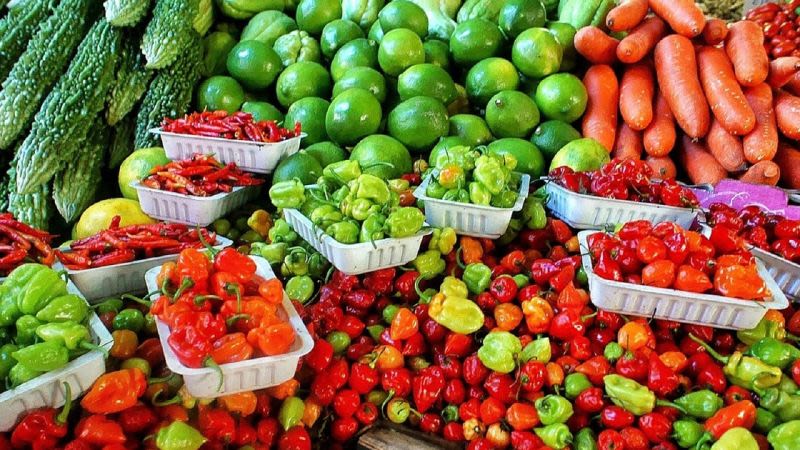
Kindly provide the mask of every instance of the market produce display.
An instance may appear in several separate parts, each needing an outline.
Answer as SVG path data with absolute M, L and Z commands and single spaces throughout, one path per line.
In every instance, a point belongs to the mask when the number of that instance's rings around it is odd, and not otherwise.
M 172 161 L 162 166 L 155 166 L 147 177 L 141 180 L 141 185 L 153 189 L 179 193 L 185 195 L 205 197 L 232 192 L 234 188 L 245 186 L 257 186 L 263 184 L 265 180 L 256 177 L 239 169 L 234 162 L 224 165 L 211 156 L 207 155 L 195 154 L 190 160 Z

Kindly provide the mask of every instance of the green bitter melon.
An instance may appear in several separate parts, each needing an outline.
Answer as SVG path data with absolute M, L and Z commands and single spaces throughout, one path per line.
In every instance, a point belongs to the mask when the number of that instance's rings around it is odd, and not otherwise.
M 119 27 L 131 27 L 136 25 L 144 18 L 148 11 L 150 6 L 150 0 L 105 0 L 104 5 L 106 19 L 111 25 Z
M 54 206 L 51 196 L 51 190 L 49 184 L 45 183 L 39 186 L 31 194 L 19 194 L 16 190 L 16 171 L 15 167 L 19 157 L 19 151 L 17 151 L 10 164 L 8 174 L 9 179 L 8 184 L 8 211 L 15 215 L 16 219 L 31 226 L 44 230 L 48 230 L 49 222 L 54 213 Z
M 109 151 L 109 157 L 108 166 L 112 169 L 118 168 L 127 156 L 133 152 L 134 142 L 134 134 L 136 119 L 135 114 L 129 114 L 113 128 L 113 136 L 111 140 Z
M 193 23 L 199 11 L 199 0 L 157 0 L 152 19 L 148 24 L 142 40 L 141 49 L 147 60 L 146 67 L 150 69 L 162 69 L 172 64 L 179 55 L 187 51 L 194 33 Z
M 106 119 L 108 124 L 114 126 L 130 113 L 145 93 L 153 75 L 153 71 L 146 69 L 144 57 L 138 50 L 138 40 L 129 35 L 124 41 L 118 64 L 115 81 L 109 94 L 106 112 Z
M 5 79 L 20 56 L 24 52 L 29 41 L 41 22 L 47 18 L 56 4 L 56 0 L 30 0 L 13 10 L 9 10 L 5 17 L 0 20 L 0 80 Z

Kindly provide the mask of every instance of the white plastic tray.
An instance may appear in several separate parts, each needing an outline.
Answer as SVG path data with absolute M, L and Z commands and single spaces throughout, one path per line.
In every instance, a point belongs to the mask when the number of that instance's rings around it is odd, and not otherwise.
M 424 202 L 425 208 L 426 221 L 433 227 L 452 227 L 458 234 L 484 238 L 497 238 L 503 235 L 507 229 L 514 212 L 521 210 L 530 188 L 530 176 L 526 174 L 521 175 L 520 189 L 516 203 L 510 208 L 502 208 L 449 201 L 428 197 L 425 191 L 434 173 L 430 173 L 414 192 L 414 196 Z
M 729 329 L 750 329 L 756 326 L 769 309 L 785 309 L 788 305 L 787 299 L 760 261 L 756 260 L 759 273 L 772 294 L 771 299 L 761 302 L 729 298 L 717 295 L 687 292 L 671 289 L 659 288 L 603 279 L 593 273 L 591 255 L 588 251 L 587 237 L 599 231 L 582 231 L 577 234 L 583 252 L 582 257 L 583 266 L 588 277 L 592 303 L 599 308 L 617 313 L 656 318 Z
M 69 383 L 71 390 L 73 401 L 77 401 L 82 394 L 89 389 L 96 379 L 105 373 L 105 356 L 99 351 L 93 350 L 71 361 L 60 369 L 46 373 L 27 382 L 12 390 L 0 393 L 0 432 L 10 431 L 21 417 L 27 412 L 38 408 L 49 407 L 57 408 L 65 403 L 65 391 L 63 383 Z M 113 343 L 113 338 L 99 319 L 92 311 L 89 321 L 90 331 L 94 342 L 109 349 Z M 68 291 L 82 297 L 81 293 L 73 284 L 68 282 Z
M 305 326 L 285 293 L 284 295 L 281 314 L 288 319 L 296 333 L 295 340 L 289 352 L 282 355 L 257 358 L 239 362 L 220 365 L 223 376 L 221 388 L 217 389 L 220 383 L 219 376 L 215 369 L 203 368 L 190 368 L 180 363 L 168 344 L 170 329 L 163 321 L 156 319 L 157 329 L 165 357 L 166 363 L 170 370 L 183 376 L 184 382 L 190 394 L 199 398 L 213 398 L 238 392 L 255 390 L 277 385 L 288 380 L 294 376 L 300 357 L 310 352 L 313 347 L 313 341 Z M 260 257 L 250 256 L 257 265 L 257 274 L 265 279 L 276 278 L 268 262 Z M 161 267 L 154 267 L 145 274 L 146 283 L 149 291 L 157 289 L 156 277 Z
M 129 185 L 137 190 L 141 208 L 145 214 L 155 219 L 192 225 L 206 226 L 223 216 L 240 207 L 257 196 L 260 191 L 260 186 L 235 187 L 230 193 L 219 193 L 215 195 L 206 197 L 194 196 L 150 188 L 143 185 L 139 181 L 134 181 Z
M 667 221 L 674 222 L 685 228 L 689 228 L 701 210 L 646 203 L 604 198 L 590 195 L 575 193 L 553 182 L 546 182 L 545 187 L 547 195 L 546 205 L 554 215 L 576 229 L 600 229 L 607 225 L 614 225 L 642 219 L 650 221 L 654 224 Z
M 158 128 L 154 128 L 149 131 L 154 134 L 160 135 L 166 156 L 172 160 L 190 159 L 194 154 L 213 154 L 217 160 L 225 164 L 233 162 L 244 171 L 258 173 L 269 174 L 273 172 L 280 160 L 293 154 L 299 150 L 301 140 L 305 134 L 276 143 L 266 143 L 180 134 L 162 131 Z
M 147 292 L 147 287 L 144 280 L 145 273 L 153 267 L 160 266 L 165 262 L 177 259 L 178 254 L 172 254 L 108 266 L 78 270 L 67 269 L 58 261 L 54 267 L 58 270 L 66 270 L 70 279 L 84 295 L 90 304 L 96 303 L 108 297 L 116 296 L 126 293 L 138 294 Z M 232 241 L 224 237 L 216 235 L 217 243 L 213 248 L 221 249 L 231 245 Z M 60 249 L 65 252 L 69 252 L 69 247 Z
M 794 263 L 779 256 L 756 247 L 752 247 L 750 250 L 758 259 L 762 261 L 767 271 L 782 291 L 786 294 L 795 298 L 800 297 L 800 264 Z
M 294 209 L 284 209 L 285 219 L 301 237 L 307 241 L 339 270 L 347 275 L 356 275 L 405 264 L 417 257 L 424 236 L 430 233 L 430 230 L 421 231 L 413 236 L 397 239 L 390 238 L 378 240 L 373 243 L 342 244 L 313 226 L 312 222 L 299 211 Z

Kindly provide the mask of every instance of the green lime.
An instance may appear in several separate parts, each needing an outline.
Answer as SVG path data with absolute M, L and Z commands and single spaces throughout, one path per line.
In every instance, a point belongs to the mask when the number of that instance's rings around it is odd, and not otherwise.
M 385 34 L 381 26 L 380 21 L 375 21 L 370 28 L 367 35 L 367 38 L 379 44 L 383 38 L 384 34 Z
M 332 141 L 345 146 L 353 145 L 366 136 L 376 133 L 379 129 L 382 117 L 381 105 L 370 91 L 359 88 L 353 88 L 343 92 L 335 97 L 328 108 L 325 119 L 326 130 Z
M 434 164 L 439 158 L 442 153 L 445 153 L 456 147 L 462 147 L 466 146 L 469 147 L 470 145 L 465 139 L 459 136 L 448 136 L 440 139 L 431 150 L 428 160 L 429 164 Z
M 504 41 L 503 35 L 495 23 L 483 18 L 473 18 L 465 21 L 457 25 L 450 38 L 450 51 L 454 61 L 458 64 L 467 67 L 487 58 L 489 58 L 498 54 Z
M 583 138 L 572 141 L 567 144 L 556 153 L 551 162 L 549 170 L 564 166 L 569 166 L 575 171 L 586 171 L 597 170 L 610 160 L 608 152 L 602 144 L 591 138 Z
M 281 71 L 282 66 L 280 57 L 272 48 L 261 42 L 252 40 L 239 42 L 228 54 L 226 65 L 229 73 L 248 90 L 264 90 L 272 84 Z
M 481 60 L 468 71 L 465 88 L 471 103 L 478 107 L 485 107 L 491 97 L 500 91 L 509 90 L 516 90 L 519 85 L 520 79 L 516 69 L 512 63 L 505 59 L 497 57 Z
M 383 75 L 375 69 L 368 67 L 352 67 L 334 84 L 333 91 L 333 97 L 337 96 L 341 93 L 352 88 L 361 88 L 370 91 L 381 104 L 385 101 L 387 93 L 386 81 Z
M 206 77 L 216 75 L 223 75 L 226 71 L 226 67 L 227 57 L 230 51 L 236 44 L 237 40 L 228 33 L 217 31 L 210 34 L 203 39 L 204 53 L 202 75 Z
M 436 65 L 432 64 L 418 64 L 409 68 L 399 76 L 398 81 L 397 90 L 402 100 L 406 100 L 416 96 L 426 96 L 434 98 L 446 105 L 450 104 L 457 96 L 455 84 L 447 71 Z
M 337 51 L 345 44 L 355 39 L 364 38 L 364 32 L 357 24 L 351 21 L 342 19 L 337 19 L 325 25 L 322 31 L 320 39 L 320 45 L 322 53 L 325 57 L 329 59 L 333 58 Z
M 298 178 L 304 184 L 314 184 L 322 174 L 323 168 L 318 160 L 313 156 L 304 150 L 300 150 L 284 159 L 277 166 L 273 174 L 273 184 Z
M 588 99 L 588 94 L 580 79 L 570 73 L 561 73 L 551 75 L 543 79 L 536 88 L 535 101 L 542 114 L 549 119 L 553 119 L 571 123 L 581 117 L 585 111 Z
M 263 121 L 269 121 L 282 122 L 284 119 L 284 114 L 277 108 L 268 102 L 258 101 L 247 101 L 241 106 L 241 111 L 252 114 L 254 120 L 258 122 Z
M 305 97 L 292 104 L 288 109 L 285 119 L 285 124 L 289 127 L 294 126 L 295 123 L 300 122 L 302 131 L 307 134 L 302 141 L 303 145 L 309 145 L 328 140 L 328 136 L 325 127 L 324 117 L 330 104 L 327 100 L 317 97 Z
M 278 38 L 274 44 L 273 48 L 280 58 L 284 67 L 286 67 L 296 62 L 302 61 L 321 62 L 322 60 L 320 47 L 317 40 L 305 31 L 296 30 Z
M 519 91 L 501 91 L 491 98 L 486 107 L 486 121 L 494 136 L 501 138 L 527 138 L 533 131 L 540 119 L 540 114 L 533 99 Z
M 423 44 L 425 55 L 425 62 L 439 66 L 446 70 L 448 70 L 450 66 L 449 53 L 449 48 L 448 43 L 436 39 L 425 41 Z
M 471 114 L 458 114 L 450 117 L 449 132 L 450 136 L 457 136 L 462 138 L 470 146 L 477 146 L 486 144 L 494 138 L 485 120 L 479 116 Z
M 441 137 L 446 136 L 449 130 L 449 123 L 447 110 L 441 102 L 431 97 L 417 96 L 404 101 L 395 107 L 388 116 L 387 127 L 389 134 L 407 146 L 411 151 L 422 152 L 430 149 Z
M 329 141 L 325 141 L 316 143 L 305 148 L 306 152 L 316 158 L 320 163 L 323 168 L 333 163 L 347 159 L 347 154 L 343 149 L 334 143 Z
M 411 30 L 400 28 L 387 32 L 384 36 L 380 44 L 378 52 L 378 61 L 381 68 L 386 74 L 393 76 L 398 76 L 405 70 L 414 65 L 424 63 L 425 57 L 423 45 L 419 36 Z
M 517 165 L 515 171 L 528 174 L 534 179 L 541 177 L 544 173 L 545 163 L 542 154 L 536 146 L 530 142 L 526 140 L 518 138 L 503 138 L 492 142 L 487 147 L 488 153 L 499 155 L 512 155 L 517 161 Z
M 160 147 L 138 149 L 133 152 L 123 161 L 119 168 L 118 178 L 118 182 L 121 194 L 124 198 L 129 199 L 138 200 L 138 195 L 137 190 L 130 186 L 132 182 L 141 180 L 150 174 L 151 169 L 159 165 L 163 165 L 171 162 L 166 156 L 164 149 Z
M 299 100 L 306 97 L 321 97 L 326 98 L 330 95 L 331 89 L 331 79 L 326 69 L 318 63 L 306 61 L 301 61 L 287 67 L 279 76 L 276 86 L 276 92 L 278 100 L 282 106 L 287 107 Z
M 562 48 L 562 59 L 559 71 L 564 72 L 572 70 L 576 63 L 578 55 L 574 45 L 574 38 L 577 31 L 571 24 L 563 22 L 548 22 L 547 27 L 550 33 L 556 37 Z
M 513 44 L 512 51 L 512 61 L 519 71 L 527 77 L 534 78 L 542 78 L 558 71 L 562 61 L 562 48 L 556 37 L 544 28 L 531 28 L 518 35 Z
M 404 28 L 412 31 L 423 39 L 428 33 L 428 18 L 424 10 L 419 6 L 407 0 L 397 0 L 389 2 L 380 12 L 379 15 L 380 26 L 384 33 L 397 29 Z
M 333 21 L 342 17 L 342 9 L 340 0 L 302 0 L 297 7 L 296 14 L 296 19 L 299 29 L 314 35 L 319 35 L 322 31 L 325 25 Z
M 245 100 L 245 94 L 243 88 L 234 78 L 226 76 L 213 76 L 202 82 L 197 91 L 197 110 L 207 110 L 211 111 L 220 110 L 224 110 L 230 113 L 238 111 Z
M 338 81 L 351 67 L 365 67 L 378 68 L 378 45 L 373 41 L 363 38 L 359 38 L 351 41 L 343 45 L 336 53 L 330 65 L 331 75 L 334 81 Z
M 259 13 L 251 19 L 241 32 L 240 41 L 256 40 L 264 43 L 271 48 L 278 37 L 298 29 L 295 20 L 280 11 L 268 10 Z
M 546 11 L 541 0 L 506 0 L 499 13 L 498 18 L 498 25 L 505 35 L 510 39 L 516 38 L 521 33 L 529 28 L 540 27 L 544 26 L 546 21 Z
M 533 144 L 537 146 L 548 160 L 552 159 L 560 149 L 570 142 L 581 138 L 581 134 L 573 127 L 568 123 L 557 120 L 550 120 L 541 123 L 535 130 L 530 139 Z
M 353 148 L 349 159 L 358 161 L 362 167 L 369 167 L 363 171 L 387 180 L 397 178 L 404 174 L 412 172 L 412 159 L 407 149 L 401 142 L 387 135 L 378 134 L 365 137 Z

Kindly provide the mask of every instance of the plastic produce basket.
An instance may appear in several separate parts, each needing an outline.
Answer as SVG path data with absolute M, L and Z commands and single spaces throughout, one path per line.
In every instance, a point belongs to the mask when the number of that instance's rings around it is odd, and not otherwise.
M 569 190 L 553 182 L 547 182 L 545 188 L 547 195 L 546 207 L 557 217 L 577 229 L 600 229 L 607 225 L 614 225 L 642 219 L 649 220 L 655 224 L 668 221 L 676 223 L 685 228 L 690 228 L 700 210 L 639 202 L 611 199 L 576 193 Z
M 729 329 L 750 329 L 756 326 L 769 309 L 785 309 L 788 305 L 788 300 L 760 261 L 756 260 L 759 273 L 772 294 L 770 299 L 762 302 L 742 300 L 709 294 L 701 294 L 670 289 L 658 288 L 603 279 L 593 273 L 591 256 L 588 250 L 587 238 L 598 231 L 581 231 L 578 236 L 581 247 L 584 251 L 582 257 L 583 266 L 588 276 L 592 303 L 599 308 L 617 313 L 656 318 Z
M 116 296 L 126 293 L 138 294 L 147 292 L 147 287 L 144 278 L 146 272 L 153 267 L 159 266 L 168 261 L 177 259 L 178 254 L 173 254 L 102 267 L 92 268 L 81 270 L 74 270 L 66 269 L 60 262 L 56 262 L 56 268 L 66 270 L 70 279 L 84 295 L 90 304 L 98 302 L 108 297 Z M 217 236 L 217 244 L 214 248 L 221 249 L 231 245 L 232 241 L 221 236 Z M 63 252 L 68 252 L 69 248 L 61 248 Z
M 166 156 L 172 160 L 190 159 L 194 154 L 211 154 L 222 163 L 234 163 L 243 170 L 249 172 L 271 174 L 282 159 L 299 151 L 301 140 L 305 136 L 304 132 L 299 136 L 275 143 L 267 143 L 219 138 L 180 134 L 162 131 L 158 128 L 154 128 L 149 131 L 154 134 L 160 135 Z
M 390 238 L 378 240 L 373 243 L 342 244 L 315 227 L 312 222 L 299 211 L 294 209 L 284 209 L 285 219 L 303 239 L 307 241 L 339 270 L 347 275 L 356 275 L 391 267 L 403 265 L 414 259 L 418 254 L 423 237 L 431 232 L 427 230 L 421 231 L 413 236 L 397 239 Z
M 230 193 L 219 193 L 215 195 L 206 197 L 194 196 L 150 188 L 143 185 L 139 181 L 134 181 L 129 185 L 137 190 L 141 208 L 146 215 L 156 219 L 190 225 L 206 226 L 223 216 L 240 207 L 257 196 L 260 191 L 260 186 L 235 187 Z
M 0 432 L 10 431 L 22 416 L 27 412 L 38 408 L 49 407 L 57 408 L 63 405 L 66 401 L 63 383 L 69 383 L 73 399 L 78 399 L 83 393 L 89 389 L 96 379 L 105 373 L 105 358 L 102 352 L 93 350 L 71 361 L 60 369 L 46 373 L 23 384 L 14 389 L 0 393 Z M 109 349 L 113 343 L 113 338 L 94 312 L 90 313 L 89 326 L 93 342 Z M 81 293 L 72 283 L 68 282 L 68 291 L 82 297 Z
M 426 190 L 433 174 L 430 174 L 414 192 L 414 196 L 424 202 L 425 208 L 426 221 L 433 227 L 452 227 L 458 234 L 484 238 L 498 238 L 506 232 L 512 216 L 515 211 L 520 211 L 528 194 L 530 186 L 530 175 L 522 174 L 519 193 L 516 203 L 510 208 L 502 208 L 449 201 L 428 197 L 426 194 Z
M 756 247 L 749 249 L 765 266 L 767 271 L 784 294 L 797 298 L 800 297 L 800 264 L 794 263 L 784 258 Z
M 213 398 L 228 394 L 259 389 L 277 385 L 293 377 L 300 358 L 310 352 L 313 347 L 313 341 L 305 326 L 285 293 L 279 313 L 288 319 L 296 333 L 296 338 L 289 352 L 282 355 L 256 358 L 238 362 L 220 365 L 223 376 L 221 387 L 217 389 L 220 383 L 219 374 L 212 368 L 190 368 L 180 363 L 168 344 L 170 329 L 163 321 L 156 319 L 157 328 L 167 365 L 171 371 L 182 375 L 188 391 L 192 396 L 200 398 Z M 265 279 L 276 278 L 268 262 L 260 257 L 251 256 L 257 266 L 257 274 Z M 157 289 L 156 277 L 160 270 L 160 266 L 150 269 L 144 276 L 149 291 Z

